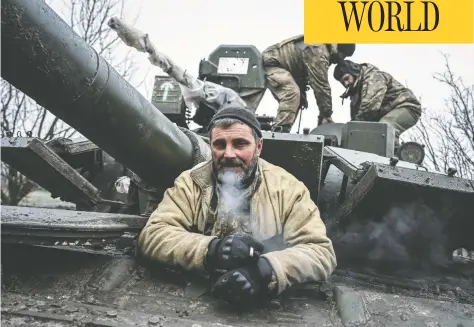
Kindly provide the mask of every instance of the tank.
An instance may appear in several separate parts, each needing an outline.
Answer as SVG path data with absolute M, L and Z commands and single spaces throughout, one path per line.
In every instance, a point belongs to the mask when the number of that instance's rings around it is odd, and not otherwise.
M 393 129 L 384 123 L 356 123 L 322 125 L 299 134 L 264 132 L 263 158 L 286 169 L 305 184 L 320 209 L 338 258 L 338 268 L 327 282 L 298 285 L 275 299 L 252 308 L 237 308 L 209 296 L 206 278 L 145 261 L 136 254 L 136 238 L 165 191 L 181 172 L 211 157 L 204 128 L 213 113 L 205 107 L 194 121 L 168 76 L 156 76 L 152 99 L 144 98 L 70 28 L 45 2 L 37 0 L 4 0 L 2 4 L 2 77 L 80 132 L 84 139 L 57 139 L 47 142 L 38 138 L 9 136 L 2 139 L 2 160 L 51 192 L 54 196 L 76 204 L 76 210 L 50 209 L 37 207 L 1 206 L 2 276 L 2 323 L 6 326 L 314 326 L 474 326 L 474 262 L 452 255 L 456 249 L 474 250 L 473 232 L 474 182 L 455 176 L 455 169 L 445 173 L 433 172 L 423 166 L 423 147 L 410 143 L 394 154 Z M 255 47 L 247 45 L 220 45 L 200 66 L 200 78 L 227 83 L 243 96 L 257 93 L 265 86 L 262 78 L 261 55 Z M 249 54 L 250 70 L 233 75 L 219 70 L 220 57 L 229 57 L 229 53 Z M 260 121 L 271 127 L 273 117 L 259 117 Z M 198 129 L 190 130 L 190 121 L 203 123 Z

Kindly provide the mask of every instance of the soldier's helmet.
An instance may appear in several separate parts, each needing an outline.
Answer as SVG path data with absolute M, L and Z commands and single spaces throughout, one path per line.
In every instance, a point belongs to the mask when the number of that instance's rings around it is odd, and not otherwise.
M 338 52 L 343 54 L 347 57 L 349 57 L 353 55 L 355 51 L 356 45 L 354 44 L 337 44 L 337 50 Z
M 330 62 L 336 64 L 340 63 L 343 60 L 347 57 L 349 57 L 353 55 L 355 51 L 355 44 L 337 44 L 337 48 L 336 46 L 337 52 L 332 54 L 331 55 Z

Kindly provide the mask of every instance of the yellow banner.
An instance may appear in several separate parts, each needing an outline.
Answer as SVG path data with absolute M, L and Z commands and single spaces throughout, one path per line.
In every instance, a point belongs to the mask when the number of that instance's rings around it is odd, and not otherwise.
M 474 28 L 473 19 L 474 13 L 473 0 L 391 1 L 351 1 L 329 0 L 304 0 L 304 43 L 383 43 L 387 44 L 406 43 L 474 43 Z

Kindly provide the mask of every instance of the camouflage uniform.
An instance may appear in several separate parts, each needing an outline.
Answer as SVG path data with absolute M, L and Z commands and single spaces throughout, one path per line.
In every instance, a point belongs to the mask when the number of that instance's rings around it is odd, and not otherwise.
M 279 104 L 275 125 L 291 127 L 295 120 L 299 109 L 302 107 L 307 107 L 306 98 L 306 86 L 309 85 L 313 90 L 321 117 L 328 117 L 332 115 L 332 99 L 330 86 L 328 78 L 328 71 L 330 64 L 330 55 L 337 52 L 337 44 L 328 45 L 324 44 L 310 45 L 303 44 L 303 35 L 299 35 L 285 40 L 277 44 L 271 46 L 264 50 L 262 54 L 265 73 L 267 81 L 267 86 Z M 248 103 L 250 107 L 255 107 L 259 104 L 252 103 Z
M 360 64 L 361 71 L 353 87 L 354 91 L 350 98 L 351 119 L 357 121 L 375 121 L 388 123 L 394 127 L 396 132 L 396 143 L 398 144 L 399 136 L 408 129 L 414 126 L 421 116 L 421 105 L 412 91 L 402 85 L 389 74 L 380 70 L 376 66 L 366 63 Z

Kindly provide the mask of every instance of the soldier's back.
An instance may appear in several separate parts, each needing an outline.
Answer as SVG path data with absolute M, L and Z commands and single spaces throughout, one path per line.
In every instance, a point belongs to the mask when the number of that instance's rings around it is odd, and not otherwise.
M 283 40 L 270 46 L 263 51 L 263 58 L 266 66 L 275 66 L 280 67 L 290 72 L 293 77 L 302 77 L 305 73 L 305 68 L 303 61 L 302 50 L 296 46 L 296 42 L 302 42 L 304 38 L 303 34 L 295 36 Z

